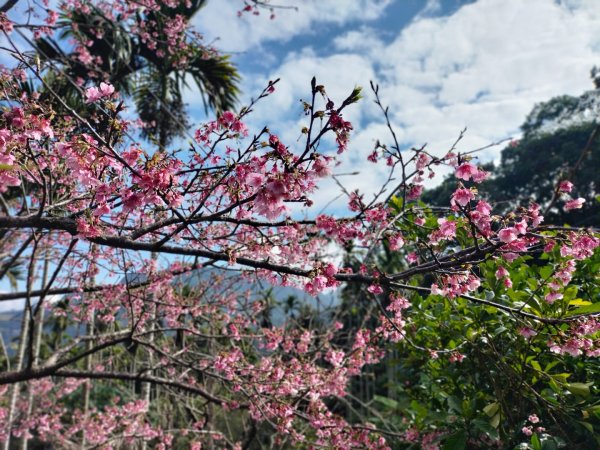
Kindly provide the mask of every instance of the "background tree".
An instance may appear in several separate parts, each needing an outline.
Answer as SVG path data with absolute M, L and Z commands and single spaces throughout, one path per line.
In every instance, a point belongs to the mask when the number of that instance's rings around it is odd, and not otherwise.
M 559 225 L 568 224 L 575 226 L 597 226 L 600 222 L 600 202 L 596 199 L 599 193 L 600 177 L 597 169 L 600 165 L 600 144 L 596 122 L 596 117 L 600 109 L 600 90 L 588 91 L 580 97 L 564 96 L 556 97 L 535 107 L 521 127 L 523 134 L 521 140 L 512 142 L 502 150 L 500 163 L 495 167 L 485 166 L 493 175 L 478 187 L 484 196 L 504 211 L 533 201 L 539 203 L 545 211 L 552 201 L 552 207 L 544 213 L 546 222 Z M 564 211 L 564 201 L 553 201 L 557 182 L 563 179 L 571 181 L 574 185 L 573 196 L 588 199 L 581 209 L 574 211 Z M 449 177 L 438 187 L 427 191 L 423 198 L 425 202 L 440 206 L 445 205 L 455 183 L 453 177 Z
M 143 9 L 134 4 L 121 10 L 107 11 L 87 1 L 84 8 L 67 10 L 56 23 L 56 38 L 40 37 L 35 40 L 34 47 L 40 60 L 49 62 L 54 69 L 46 73 L 46 81 L 67 103 L 78 111 L 90 110 L 82 104 L 80 80 L 108 81 L 122 94 L 131 96 L 140 119 L 144 122 L 143 135 L 154 139 L 162 148 L 175 138 L 183 136 L 189 126 L 183 94 L 185 89 L 192 89 L 191 82 L 198 89 L 207 111 L 209 107 L 218 113 L 234 108 L 237 99 L 239 76 L 228 55 L 220 55 L 216 49 L 202 44 L 200 35 L 192 31 L 181 32 L 206 3 L 206 0 L 195 0 L 187 2 L 177 2 L 176 6 L 161 4 L 153 8 Z M 75 43 L 73 50 L 66 52 L 64 42 L 72 39 Z M 131 29 L 136 29 L 138 33 L 131 33 Z M 130 21 L 129 28 L 123 25 Z

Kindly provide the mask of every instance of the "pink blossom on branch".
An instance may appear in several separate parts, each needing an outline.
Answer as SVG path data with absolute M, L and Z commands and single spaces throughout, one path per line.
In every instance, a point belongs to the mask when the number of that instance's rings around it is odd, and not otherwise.
M 109 83 L 101 82 L 99 87 L 92 87 L 88 88 L 85 92 L 86 100 L 87 103 L 94 103 L 103 98 L 111 97 L 115 91 L 114 87 Z
M 467 206 L 475 197 L 474 193 L 471 189 L 463 188 L 459 188 L 452 194 L 451 203 L 453 205 L 459 205 L 463 207 Z
M 561 181 L 559 185 L 559 192 L 565 193 L 569 193 L 572 191 L 573 187 L 573 183 L 567 180 L 563 180 L 565 181 Z
M 583 198 L 578 198 L 566 202 L 564 206 L 565 211 L 570 211 L 576 209 L 581 209 L 586 200 Z
M 124 117 L 107 101 L 95 108 L 90 123 L 50 109 L 18 87 L 22 74 L 3 71 L 6 89 L 0 131 L 0 190 L 12 192 L 0 215 L 0 227 L 11 235 L 2 242 L 2 254 L 15 255 L 22 245 L 36 267 L 30 243 L 34 241 L 40 257 L 50 256 L 57 275 L 49 289 L 68 287 L 72 300 L 47 306 L 49 313 L 83 331 L 92 328 L 96 334 L 45 346 L 52 355 L 39 355 L 47 375 L 25 370 L 0 373 L 0 382 L 17 379 L 35 398 L 35 408 L 28 408 L 27 396 L 19 395 L 13 422 L 6 417 L 6 390 L 0 389 L 0 419 L 15 436 L 31 434 L 57 449 L 73 444 L 135 446 L 141 439 L 158 448 L 176 448 L 187 434 L 193 446 L 227 439 L 210 424 L 207 404 L 218 415 L 232 411 L 243 420 L 270 423 L 276 441 L 326 448 L 388 448 L 392 445 L 370 423 L 351 423 L 332 405 L 347 394 L 352 379 L 385 357 L 389 344 L 419 337 L 411 321 L 421 296 L 438 295 L 453 305 L 468 301 L 475 306 L 500 284 L 483 276 L 485 261 L 502 261 L 495 274 L 506 289 L 511 285 L 507 261 L 546 250 L 553 259 L 553 274 L 538 294 L 552 319 L 560 297 L 575 277 L 577 261 L 589 259 L 600 242 L 593 233 L 579 230 L 557 232 L 538 228 L 542 220 L 537 204 L 496 216 L 490 204 L 477 198 L 477 191 L 460 185 L 452 195 L 450 209 L 427 208 L 420 202 L 385 201 L 390 190 L 375 198 L 359 191 L 341 190 L 347 198 L 345 214 L 311 207 L 320 180 L 331 175 L 340 153 L 346 152 L 353 127 L 344 110 L 358 98 L 354 92 L 345 100 L 330 99 L 324 87 L 312 82 L 305 125 L 298 130 L 303 142 L 286 142 L 271 128 L 250 131 L 248 117 L 254 104 L 237 112 L 227 110 L 195 131 L 195 141 L 181 148 L 159 149 L 152 142 L 128 143 L 127 134 L 139 121 Z M 131 2 L 98 2 L 103 16 L 122 19 L 148 51 L 175 70 L 184 67 L 189 56 L 188 25 L 175 0 Z M 270 300 L 247 286 L 297 287 L 314 296 L 338 289 L 345 282 L 365 287 L 370 305 L 358 327 L 344 320 L 339 305 L 331 305 L 333 324 L 299 310 L 291 300 L 284 324 L 273 325 Z M 406 192 L 406 200 L 416 200 L 422 193 L 427 171 L 439 162 L 456 166 L 460 156 L 451 152 L 440 161 L 417 149 L 411 153 L 409 172 L 400 180 L 399 157 L 379 146 L 373 162 L 394 173 L 395 192 Z M 140 399 L 128 385 L 139 382 L 161 386 L 160 401 L 191 401 L 199 410 L 198 419 L 171 431 L 157 427 L 155 404 Z M 91 40 L 74 42 L 74 59 L 91 71 L 75 84 L 89 87 L 84 94 L 88 104 L 116 97 L 114 89 L 93 69 L 101 63 Z M 597 321 L 579 321 L 563 334 L 549 337 L 552 352 L 598 357 L 598 344 L 589 337 L 598 331 Z M 69 395 L 79 398 L 92 379 L 103 389 L 122 389 L 129 399 L 108 399 L 106 409 L 79 411 Z M 468 161 L 455 167 L 458 180 L 481 182 L 488 174 Z M 331 246 L 353 249 L 348 262 L 327 263 Z M 72 13 L 90 15 L 90 5 L 68 0 L 65 7 Z M 380 261 L 387 246 L 398 260 L 393 270 Z M 85 364 L 88 343 L 102 347 L 92 357 L 93 365 Z M 140 368 L 130 372 L 131 354 L 137 346 Z M 459 364 L 467 355 L 453 350 L 447 360 Z M 162 30 L 156 20 L 136 21 L 156 14 L 166 20 Z M 424 357 L 434 358 L 447 353 L 424 348 Z M 416 434 L 433 445 L 440 434 Z M 55 365 L 73 354 L 82 356 L 71 364 Z M 535 317 L 541 334 L 545 317 Z M 271 81 L 260 98 L 275 90 Z M 510 317 L 519 317 L 521 311 L 513 307 Z M 182 288 L 197 272 L 203 275 Z M 535 338 L 531 331 L 521 331 L 521 335 Z M 508 300 L 497 308 L 512 307 Z
M 457 178 L 467 181 L 471 179 L 477 172 L 477 167 L 469 162 L 465 162 L 456 168 L 455 174 Z

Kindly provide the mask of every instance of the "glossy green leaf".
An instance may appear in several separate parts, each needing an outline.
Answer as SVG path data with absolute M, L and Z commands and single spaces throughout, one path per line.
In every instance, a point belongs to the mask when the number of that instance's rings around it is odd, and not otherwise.
M 533 450 L 542 450 L 542 446 L 538 436 L 536 435 L 538 434 L 533 434 L 530 441 Z
M 483 408 L 484 413 L 490 417 L 494 416 L 498 411 L 500 407 L 500 405 L 498 402 L 494 402 L 490 404 Z
M 594 382 L 584 383 L 574 382 L 576 383 L 570 383 L 565 386 L 568 391 L 576 395 L 583 397 L 588 397 L 590 394 L 590 387 Z
M 464 430 L 461 430 L 451 435 L 445 440 L 441 450 L 462 450 L 466 449 L 467 440 L 467 436 Z

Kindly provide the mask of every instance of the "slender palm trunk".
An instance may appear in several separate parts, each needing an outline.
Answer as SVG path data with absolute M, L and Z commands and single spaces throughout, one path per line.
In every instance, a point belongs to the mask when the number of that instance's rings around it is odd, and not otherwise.
M 15 416 L 17 400 L 18 400 L 20 388 L 20 383 L 14 383 L 10 389 L 8 410 L 8 414 L 6 419 L 5 426 L 7 430 L 7 438 L 3 443 L 2 450 L 10 450 L 11 432 L 12 427 Z M 19 344 L 14 365 L 14 370 L 22 370 L 24 358 L 25 353 L 27 338 L 29 334 L 29 310 L 28 305 L 26 305 L 23 312 L 21 323 L 21 328 L 19 340 Z
M 91 397 L 91 380 L 87 380 L 83 387 L 83 421 L 87 420 L 89 414 Z M 86 351 L 90 351 L 93 347 L 93 342 L 91 338 L 95 333 L 95 313 L 93 310 L 86 327 L 86 334 L 90 337 L 86 344 Z M 91 372 L 92 368 L 92 355 L 90 354 L 85 359 L 85 365 L 86 371 Z M 84 450 L 86 447 L 86 440 L 85 431 L 82 431 L 80 450 Z M 90 249 L 91 255 L 95 254 L 96 247 L 95 244 L 91 244 Z M 92 275 L 90 281 L 91 288 L 95 285 L 95 276 Z
M 33 346 L 31 366 L 33 369 L 39 364 L 39 360 L 41 343 L 41 339 L 43 331 L 44 315 L 45 310 L 44 305 L 45 298 L 40 297 L 34 319 L 33 341 L 31 345 Z M 46 288 L 49 266 L 49 256 L 46 251 L 44 259 L 41 286 L 42 290 Z M 25 415 L 25 420 L 30 419 L 34 401 L 33 391 L 29 388 L 27 395 L 27 409 Z M 28 435 L 25 435 L 20 439 L 19 450 L 27 450 L 29 441 Z
M 83 417 L 86 421 L 89 414 L 91 393 L 91 380 L 87 380 L 83 387 Z M 92 311 L 92 315 L 86 327 L 86 332 L 89 337 L 93 337 L 95 330 L 95 315 Z M 92 356 L 88 355 L 85 360 L 86 371 L 91 372 L 92 368 Z M 85 432 L 82 432 L 82 436 L 80 449 L 83 450 L 86 448 L 86 439 Z M 89 339 L 86 344 L 86 350 L 89 351 L 93 348 L 93 343 L 91 339 Z
M 32 284 L 35 277 L 37 242 L 36 241 L 32 250 L 31 258 L 29 268 L 27 279 L 27 296 L 23 312 L 21 323 L 21 327 L 17 352 L 14 367 L 14 371 L 22 370 L 25 357 L 25 353 L 28 345 L 28 338 L 30 334 L 30 326 L 32 326 L 32 309 L 30 293 L 32 288 Z M 6 439 L 3 443 L 2 450 L 10 450 L 10 446 L 13 422 L 15 421 L 17 402 L 20 394 L 21 383 L 14 383 L 10 388 L 8 412 L 5 424 L 7 435 Z

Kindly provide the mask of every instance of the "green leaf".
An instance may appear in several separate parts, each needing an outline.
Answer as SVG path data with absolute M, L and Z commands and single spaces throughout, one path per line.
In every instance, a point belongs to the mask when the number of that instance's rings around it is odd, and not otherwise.
M 552 266 L 545 266 L 541 268 L 539 272 L 540 276 L 540 278 L 545 279 L 549 278 L 553 272 L 554 270 Z
M 593 382 L 583 383 L 575 382 L 577 383 L 570 383 L 565 386 L 568 391 L 575 395 L 583 397 L 588 397 L 590 394 L 590 388 L 593 384 Z
M 543 440 L 541 449 L 544 450 L 558 450 L 558 446 L 556 442 L 552 439 L 548 439 L 550 440 Z
M 441 450 L 462 450 L 466 449 L 467 438 L 466 434 L 464 430 L 459 431 L 451 435 L 445 440 Z
M 588 306 L 593 304 L 592 302 L 588 301 L 586 301 L 580 298 L 578 298 L 571 300 L 569 303 L 570 306 Z
M 386 407 L 392 409 L 398 409 L 398 402 L 395 400 L 385 397 L 377 395 L 373 396 L 374 400 L 380 403 Z
M 531 437 L 531 441 L 532 449 L 535 450 L 542 450 L 542 446 L 538 436 L 534 433 Z
M 553 379 L 559 382 L 565 383 L 567 380 L 571 375 L 570 373 L 560 373 L 558 374 L 554 374 L 550 375 Z
M 489 417 L 493 417 L 498 411 L 501 405 L 497 402 L 493 402 L 483 408 L 484 413 Z
M 451 410 L 453 410 L 458 413 L 462 413 L 463 406 L 461 401 L 455 396 L 449 396 L 447 400 L 449 406 Z
M 600 302 L 598 303 L 594 303 L 588 306 L 583 306 L 567 312 L 566 315 L 569 316 L 584 314 L 589 314 L 600 313 Z
M 349 97 L 346 98 L 343 103 L 347 105 L 354 103 L 361 99 L 362 97 L 361 93 L 362 89 L 359 85 L 353 89 L 353 90 Z
M 594 428 L 592 424 L 588 422 L 582 421 L 578 421 L 578 423 L 582 425 L 587 430 L 591 433 L 595 432 L 594 431 Z
M 538 371 L 542 371 L 541 366 L 538 361 L 534 360 L 530 360 L 529 363 L 533 369 L 537 370 Z
M 499 411 L 490 421 L 490 425 L 495 428 L 498 428 L 500 424 L 501 415 Z
M 486 421 L 479 419 L 475 419 L 471 422 L 475 428 L 479 431 L 484 433 L 488 436 L 493 439 L 498 439 L 498 431 L 491 424 Z

